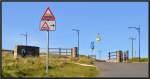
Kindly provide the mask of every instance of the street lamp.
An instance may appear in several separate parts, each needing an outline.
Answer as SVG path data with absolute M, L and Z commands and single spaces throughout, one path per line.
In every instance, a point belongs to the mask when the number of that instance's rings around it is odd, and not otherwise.
M 19 35 L 25 36 L 26 40 L 26 47 L 27 45 L 27 33 L 25 34 L 21 34 Z
M 139 37 L 139 62 L 140 60 L 140 24 L 139 27 L 127 27 L 130 29 L 136 29 L 138 31 Z
M 100 38 L 99 32 L 96 37 L 96 41 L 97 43 L 101 41 L 101 36 Z
M 78 36 L 78 50 L 77 55 L 79 58 L 79 31 L 81 30 L 76 29 L 72 29 L 72 30 L 77 32 Z
M 128 39 L 131 39 L 132 43 L 132 61 L 133 59 L 133 40 L 135 40 L 135 38 L 132 37 Z

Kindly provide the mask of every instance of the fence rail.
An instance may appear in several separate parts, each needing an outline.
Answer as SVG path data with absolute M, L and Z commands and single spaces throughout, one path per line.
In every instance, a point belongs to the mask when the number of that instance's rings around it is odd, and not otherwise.
M 49 52 L 52 54 L 67 55 L 71 55 L 71 51 L 72 53 L 71 48 L 49 48 Z M 43 48 L 41 48 L 40 51 L 42 53 L 46 53 L 47 51 L 47 49 Z
M 107 53 L 109 54 L 108 58 L 109 56 L 109 60 L 115 60 L 117 62 L 127 62 L 129 55 L 128 56 L 128 51 L 122 52 L 124 51 L 117 51 L 115 52 L 111 52 Z

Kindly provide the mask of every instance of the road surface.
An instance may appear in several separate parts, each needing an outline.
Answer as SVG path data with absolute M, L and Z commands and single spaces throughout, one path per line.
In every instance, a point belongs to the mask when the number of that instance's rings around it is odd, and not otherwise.
M 96 67 L 99 69 L 100 69 L 100 74 L 96 77 L 148 77 L 148 63 L 115 63 L 101 62 L 95 62 Z

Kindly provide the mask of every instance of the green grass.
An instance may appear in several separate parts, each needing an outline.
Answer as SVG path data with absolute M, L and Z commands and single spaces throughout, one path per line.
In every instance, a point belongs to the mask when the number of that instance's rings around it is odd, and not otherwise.
M 51 77 L 96 77 L 96 75 L 100 72 L 95 68 L 97 67 L 88 67 L 82 66 L 72 63 L 72 61 L 71 62 L 70 58 L 65 59 L 56 55 L 50 56 L 49 63 L 49 71 L 47 75 L 45 72 L 45 56 L 41 56 L 33 58 L 34 57 L 28 57 L 24 58 L 20 57 L 18 59 L 14 59 L 12 55 L 10 54 L 6 54 L 2 56 L 2 69 L 3 71 L 2 76 L 5 77 L 48 77 L 46 76 Z M 86 58 L 88 57 L 84 57 L 80 56 L 82 57 L 77 61 L 73 61 L 74 62 L 79 62 L 87 64 L 90 64 L 94 61 L 91 59 Z
M 88 58 L 87 56 L 81 55 L 78 61 L 77 60 L 78 63 L 87 64 L 94 64 L 92 63 L 96 60 L 90 57 Z
M 129 62 L 139 62 L 139 58 L 133 58 L 133 60 L 131 59 L 129 59 Z M 140 62 L 148 62 L 150 60 L 147 58 L 142 58 L 141 57 Z

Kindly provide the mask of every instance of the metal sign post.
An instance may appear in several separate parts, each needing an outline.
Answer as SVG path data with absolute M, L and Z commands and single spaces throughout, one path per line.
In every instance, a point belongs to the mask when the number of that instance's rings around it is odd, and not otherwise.
M 46 63 L 46 73 L 48 73 L 48 69 L 49 59 L 49 30 L 47 31 L 48 33 L 48 38 L 47 42 L 48 40 L 47 46 L 48 44 L 47 48 L 48 46 L 47 50 L 48 54 L 47 52 Z
M 96 37 L 96 43 L 99 43 L 101 40 L 100 34 L 98 33 Z M 101 51 L 97 52 L 99 53 L 101 59 Z
M 48 69 L 49 59 L 49 31 L 55 31 L 56 29 L 56 23 L 55 18 L 51 11 L 49 7 L 48 7 L 45 12 L 41 19 L 40 28 L 41 31 L 47 31 L 48 33 L 48 41 L 47 39 L 48 42 L 47 47 L 47 51 L 46 64 L 46 73 L 48 73 Z
M 94 41 L 92 41 L 90 45 L 91 49 L 92 49 L 92 53 L 93 53 L 94 49 Z M 92 54 L 90 55 L 92 56 Z

